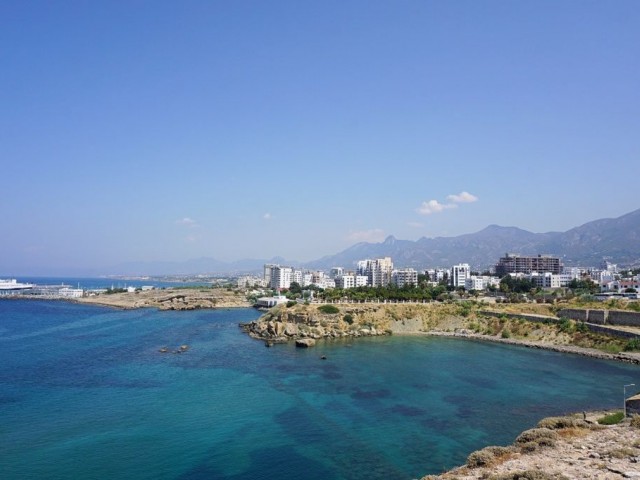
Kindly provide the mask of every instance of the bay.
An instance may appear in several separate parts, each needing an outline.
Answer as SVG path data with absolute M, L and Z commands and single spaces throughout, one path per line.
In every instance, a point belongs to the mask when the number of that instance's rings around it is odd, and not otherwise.
M 400 336 L 321 342 L 313 349 L 296 349 L 292 344 L 267 347 L 243 334 L 237 325 L 260 315 L 251 309 L 162 312 L 150 309 L 124 311 L 57 301 L 1 300 L 0 305 L 0 469 L 3 478 L 277 479 L 281 478 L 364 479 L 411 479 L 463 463 L 470 452 L 488 445 L 511 443 L 519 432 L 534 425 L 542 417 L 587 409 L 622 407 L 622 384 L 640 383 L 639 367 L 577 356 L 460 339 Z M 185 353 L 175 353 L 182 344 L 190 347 Z

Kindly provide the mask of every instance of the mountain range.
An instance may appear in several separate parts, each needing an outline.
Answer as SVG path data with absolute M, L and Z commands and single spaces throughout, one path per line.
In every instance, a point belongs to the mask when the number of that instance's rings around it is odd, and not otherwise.
M 625 266 L 640 266 L 640 209 L 616 218 L 595 220 L 563 232 L 533 233 L 519 228 L 491 225 L 478 232 L 451 237 L 421 238 L 415 241 L 397 239 L 391 235 L 379 243 L 360 242 L 339 253 L 306 263 L 296 262 L 279 257 L 268 259 L 249 259 L 232 262 L 224 262 L 209 258 L 201 258 L 180 262 L 129 262 L 103 269 L 100 274 L 142 275 L 219 274 L 234 274 L 254 272 L 261 272 L 265 263 L 274 263 L 306 268 L 327 270 L 335 266 L 353 268 L 358 260 L 390 256 L 397 268 L 412 267 L 419 269 L 434 267 L 447 267 L 459 263 L 469 263 L 473 269 L 483 270 L 492 266 L 507 253 L 526 255 L 550 254 L 561 258 L 565 265 L 598 266 L 605 260 Z
M 500 257 L 508 253 L 527 255 L 549 254 L 560 257 L 565 265 L 598 266 L 605 260 L 627 266 L 640 266 L 640 209 L 617 218 L 596 220 L 563 232 L 533 233 L 519 228 L 491 225 L 478 232 L 454 237 L 421 238 L 415 241 L 399 240 L 392 236 L 379 243 L 361 242 L 335 255 L 324 257 L 307 265 L 311 267 L 325 269 L 335 266 L 351 267 L 360 259 L 390 256 L 395 266 L 420 268 L 441 266 L 446 267 L 459 263 L 468 263 L 475 269 L 483 269 L 494 265 Z

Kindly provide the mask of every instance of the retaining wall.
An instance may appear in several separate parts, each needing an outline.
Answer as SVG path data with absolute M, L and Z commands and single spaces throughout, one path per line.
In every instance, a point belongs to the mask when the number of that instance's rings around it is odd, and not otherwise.
M 608 311 L 608 323 L 615 325 L 620 325 L 629 326 L 640 327 L 640 312 L 618 311 Z
M 558 311 L 558 316 L 599 325 L 619 325 L 636 327 L 640 327 L 640 312 L 635 312 L 615 310 L 598 310 L 565 309 Z

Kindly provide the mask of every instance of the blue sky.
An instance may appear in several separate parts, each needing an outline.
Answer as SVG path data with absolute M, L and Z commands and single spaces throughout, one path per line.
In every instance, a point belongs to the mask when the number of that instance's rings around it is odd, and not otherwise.
M 359 241 L 382 241 L 387 234 L 410 240 L 475 232 L 490 224 L 516 226 L 535 232 L 568 229 L 594 219 L 619 216 L 638 208 L 640 137 L 640 6 L 637 1 L 279 1 L 171 1 L 91 2 L 5 1 L 0 4 L 0 185 L 2 204 L 0 273 L 106 266 L 129 261 L 183 260 L 205 256 L 227 261 L 278 256 L 303 262 L 340 251 Z

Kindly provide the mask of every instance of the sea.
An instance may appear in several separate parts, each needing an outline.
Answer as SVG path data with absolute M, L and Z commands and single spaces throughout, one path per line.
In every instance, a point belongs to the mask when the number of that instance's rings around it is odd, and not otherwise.
M 254 320 L 260 313 L 250 308 L 188 311 L 122 310 L 58 301 L 1 299 L 0 304 L 0 478 L 5 479 L 323 479 L 414 479 L 462 464 L 470 452 L 486 446 L 510 444 L 521 431 L 534 426 L 543 417 L 591 409 L 623 407 L 623 384 L 640 384 L 640 368 L 636 366 L 514 346 L 461 339 L 418 336 L 401 336 L 321 341 L 314 348 L 298 349 L 290 344 L 265 345 L 242 332 L 238 323 Z

